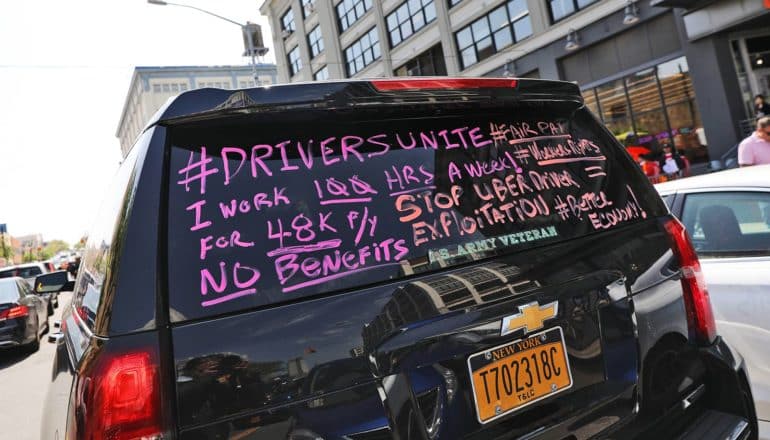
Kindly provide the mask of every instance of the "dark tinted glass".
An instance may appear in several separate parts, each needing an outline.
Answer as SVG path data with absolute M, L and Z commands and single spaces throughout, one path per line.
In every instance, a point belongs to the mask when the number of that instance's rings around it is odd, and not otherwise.
M 19 268 L 18 271 L 18 276 L 24 278 L 28 278 L 36 276 L 44 272 L 39 267 L 33 266 L 31 267 L 27 267 Z
M 19 301 L 19 296 L 18 287 L 15 281 L 9 281 L 0 281 L 0 304 L 5 303 L 13 303 Z
M 8 270 L 4 270 L 0 271 L 0 278 L 8 278 L 16 276 L 16 269 L 6 269 Z
M 142 147 L 136 144 L 131 150 L 118 171 L 106 192 L 95 221 L 89 232 L 77 278 L 73 296 L 73 306 L 78 310 L 82 310 L 81 315 L 89 326 L 93 327 L 95 316 L 101 300 L 104 286 L 109 286 L 109 280 L 113 275 L 111 268 L 117 249 L 115 245 L 117 240 L 116 233 L 121 221 L 127 218 L 128 201 L 132 193 L 137 159 Z M 143 143 L 149 142 L 152 130 L 145 132 L 136 142 Z
M 576 104 L 540 103 L 484 112 L 472 111 L 435 117 L 435 111 L 408 115 L 404 109 L 394 116 L 353 114 L 304 113 L 302 121 L 280 118 L 179 127 L 171 133 L 170 186 L 168 214 L 169 290 L 172 319 L 182 320 L 292 300 L 392 280 L 604 230 L 648 218 L 650 211 L 646 190 L 636 186 L 642 174 L 616 148 L 616 141 L 598 126 L 585 109 L 574 113 Z

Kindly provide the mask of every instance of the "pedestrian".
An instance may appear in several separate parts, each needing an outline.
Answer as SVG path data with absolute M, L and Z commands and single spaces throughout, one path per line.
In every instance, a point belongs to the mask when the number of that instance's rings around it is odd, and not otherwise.
M 660 168 L 657 162 L 653 157 L 653 153 L 647 153 L 645 154 L 640 154 L 639 157 L 638 163 L 641 168 L 643 172 L 651 183 L 658 183 L 660 180 Z
M 680 176 L 680 172 L 685 169 L 685 164 L 682 158 L 674 149 L 670 143 L 667 142 L 662 145 L 663 152 L 658 161 L 661 169 L 668 179 L 674 179 Z
M 765 101 L 765 97 L 761 94 L 757 94 L 754 99 L 754 104 L 755 116 L 757 119 L 763 117 L 770 116 L 770 105 Z
M 738 161 L 740 166 L 745 166 L 766 164 L 770 164 L 770 116 L 766 116 L 758 119 L 756 126 L 756 131 L 740 143 L 738 149 Z

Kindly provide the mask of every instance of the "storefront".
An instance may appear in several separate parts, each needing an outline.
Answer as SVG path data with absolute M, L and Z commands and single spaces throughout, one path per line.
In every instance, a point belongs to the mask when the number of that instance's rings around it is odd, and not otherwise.
M 706 148 L 701 142 L 703 130 L 687 61 L 683 55 L 673 59 L 613 80 L 595 86 L 582 88 L 586 104 L 595 114 L 599 116 L 608 128 L 625 146 L 641 146 L 653 152 L 658 152 L 663 144 L 673 145 L 693 163 L 708 161 L 708 153 Z
M 770 9 L 764 0 L 745 0 L 741 1 L 721 0 L 706 2 L 691 0 L 652 0 L 651 4 L 662 9 L 672 7 L 680 23 L 684 51 L 689 64 L 694 88 L 701 104 L 701 116 L 711 156 L 715 158 L 733 156 L 737 144 L 754 129 L 756 114 L 753 107 L 754 98 L 757 94 L 770 95 L 770 19 Z
M 521 56 L 515 57 L 488 73 L 489 76 L 524 75 L 529 71 L 539 77 L 574 81 L 581 87 L 587 105 L 626 146 L 641 146 L 656 154 L 664 143 L 672 144 L 693 163 L 734 157 L 737 145 L 753 128 L 753 100 L 758 93 L 770 98 L 770 9 L 766 9 L 762 0 L 715 0 L 708 2 L 693 0 L 652 0 L 648 2 L 635 1 L 635 20 L 627 20 L 625 10 L 618 10 L 571 29 L 572 39 L 559 39 Z
M 659 10 L 659 14 L 651 16 L 637 25 L 629 28 L 621 28 L 617 34 L 581 48 L 559 60 L 561 78 L 577 82 L 581 87 L 586 104 L 626 147 L 639 147 L 638 151 L 657 154 L 664 144 L 672 145 L 692 163 L 708 162 L 709 156 L 700 113 L 689 64 L 684 52 L 677 25 L 677 18 L 672 11 Z

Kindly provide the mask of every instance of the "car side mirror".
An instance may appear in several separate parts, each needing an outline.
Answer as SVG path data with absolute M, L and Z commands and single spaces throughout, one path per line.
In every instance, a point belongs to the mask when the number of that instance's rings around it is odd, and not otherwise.
M 65 291 L 72 291 L 74 288 L 74 282 L 68 280 L 68 275 L 66 271 L 58 271 L 55 272 L 39 275 L 35 278 L 34 287 L 34 293 L 41 294 Z

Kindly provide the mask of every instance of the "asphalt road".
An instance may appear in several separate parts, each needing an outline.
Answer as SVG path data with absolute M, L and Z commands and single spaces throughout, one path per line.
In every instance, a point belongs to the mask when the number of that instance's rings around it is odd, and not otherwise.
M 4 439 L 27 440 L 39 440 L 40 426 L 42 418 L 43 404 L 51 377 L 52 366 L 54 351 L 54 344 L 49 343 L 47 333 L 41 339 L 40 351 L 32 354 L 16 349 L 4 351 L 0 351 L 0 428 L 0 437 Z M 59 307 L 49 319 L 50 331 L 57 332 L 52 323 L 60 320 L 61 313 L 71 300 L 71 292 L 66 292 L 59 295 Z

